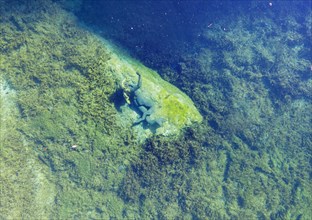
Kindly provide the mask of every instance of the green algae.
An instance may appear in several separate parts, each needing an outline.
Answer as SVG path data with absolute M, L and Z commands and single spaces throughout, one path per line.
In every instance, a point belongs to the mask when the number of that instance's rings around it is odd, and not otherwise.
M 166 78 L 170 80 L 189 95 L 198 107 L 203 116 L 203 125 L 195 129 L 193 134 L 184 133 L 187 140 L 180 137 L 177 141 L 167 140 L 163 142 L 152 141 L 152 147 L 147 146 L 138 163 L 134 164 L 121 188 L 123 198 L 130 203 L 141 204 L 146 219 L 155 214 L 162 219 L 170 218 L 167 208 L 176 219 L 183 215 L 186 219 L 309 219 L 311 215 L 311 163 L 311 69 L 310 43 L 311 32 L 305 33 L 311 29 L 311 9 L 305 10 L 305 17 L 301 17 L 302 8 L 292 2 L 297 13 L 290 15 L 288 2 L 282 7 L 279 15 L 269 12 L 265 16 L 258 11 L 259 4 L 254 3 L 255 14 L 247 14 L 243 10 L 238 16 L 233 14 L 213 23 L 213 28 L 204 28 L 201 34 L 203 43 L 198 43 L 197 54 L 193 51 L 178 58 L 179 64 L 175 70 L 161 69 Z M 184 163 L 173 163 L 179 160 L 176 153 L 181 145 L 186 149 L 191 145 L 199 149 L 194 164 L 188 164 L 183 157 Z M 175 205 L 177 199 L 179 206 Z M 151 59 L 147 63 L 155 60 Z
M 173 137 L 153 136 L 142 143 L 138 130 L 130 130 L 131 122 L 138 116 L 126 106 L 125 121 L 111 100 L 120 88 L 121 81 L 126 78 L 136 81 L 136 70 L 144 75 L 144 89 L 164 107 L 158 114 L 169 118 L 174 126 L 180 128 L 189 121 L 202 121 L 201 116 L 194 110 L 193 103 L 183 94 L 178 92 L 194 114 L 188 113 L 188 106 L 179 110 L 174 100 L 178 101 L 179 94 L 172 99 L 165 98 L 178 90 L 161 80 L 156 73 L 124 55 L 117 56 L 103 46 L 103 42 L 85 30 L 77 27 L 75 18 L 52 3 L 49 7 L 42 1 L 30 15 L 12 11 L 15 21 L 5 20 L 6 25 L 0 25 L 2 33 L 12 33 L 0 41 L 2 45 L 0 57 L 1 73 L 13 90 L 6 90 L 10 96 L 1 96 L 1 167 L 7 168 L 1 175 L 1 202 L 1 213 L 4 218 L 106 219 L 110 218 L 121 219 L 151 219 L 157 217 L 161 219 L 173 219 L 182 216 L 186 219 L 282 219 L 305 218 L 310 215 L 311 190 L 309 165 L 311 140 L 310 136 L 311 104 L 304 97 L 310 97 L 309 83 L 303 80 L 298 89 L 287 92 L 297 79 L 282 68 L 284 62 L 290 62 L 287 66 L 296 75 L 307 67 L 311 64 L 303 58 L 300 62 L 295 61 L 300 51 L 292 55 L 292 49 L 284 48 L 276 65 L 274 50 L 270 50 L 260 42 L 255 42 L 257 32 L 252 35 L 238 31 L 245 28 L 243 20 L 225 39 L 222 31 L 217 30 L 207 37 L 225 51 L 230 44 L 233 50 L 217 54 L 208 48 L 180 63 L 180 81 L 184 81 L 183 88 L 204 114 L 203 124 L 192 127 Z M 273 94 L 271 88 L 284 88 L 280 97 Z M 162 85 L 159 95 L 152 94 L 158 82 Z M 223 57 L 225 64 L 221 70 L 218 56 Z M 300 38 L 292 34 L 291 38 L 300 45 Z M 272 81 L 272 87 L 259 81 Z M 34 23 L 22 23 L 25 18 Z M 15 101 L 9 106 L 6 100 Z M 9 40 L 16 36 L 18 41 Z M 278 72 L 271 75 L 273 68 Z M 43 6 L 46 12 L 40 12 Z M 301 47 L 293 50 L 305 50 Z M 18 28 L 21 33 L 16 35 Z
M 19 113 L 16 104 L 13 102 L 16 97 L 16 92 L 12 90 L 4 79 L 0 79 L 0 90 L 1 94 L 0 101 L 0 116 L 1 120 L 0 133 L 0 138 L 1 176 L 0 174 L 1 189 L 0 193 L 1 199 L 1 218 L 6 219 L 33 218 L 48 219 L 54 204 L 54 198 L 56 191 L 52 176 L 48 171 L 48 167 L 43 167 L 33 154 L 32 145 L 26 141 L 19 131 L 20 127 L 23 123 L 19 123 Z
M 1 16 L 1 33 L 5 33 L 1 38 L 1 75 L 16 93 L 14 102 L 12 97 L 6 98 L 15 105 L 11 115 L 1 114 L 1 119 L 10 120 L 10 126 L 1 122 L 1 164 L 8 170 L 1 173 L 2 182 L 1 195 L 2 201 L 1 212 L 4 218 L 56 218 L 60 219 L 75 218 L 121 218 L 126 207 L 125 201 L 120 198 L 116 192 L 125 175 L 127 167 L 137 158 L 140 151 L 139 143 L 147 137 L 139 137 L 139 133 L 131 129 L 131 121 L 123 121 L 112 100 L 118 90 L 126 69 L 136 69 L 144 74 L 144 87 L 150 86 L 150 81 L 154 80 L 154 84 L 159 83 L 162 92 L 166 95 L 171 92 L 182 95 L 180 106 L 187 106 L 182 115 L 183 119 L 169 128 L 175 133 L 184 126 L 190 125 L 190 121 L 200 121 L 200 116 L 190 99 L 176 88 L 162 80 L 157 73 L 150 70 L 136 61 L 126 62 L 124 57 L 115 55 L 104 45 L 102 40 L 91 33 L 79 27 L 74 16 L 63 10 L 55 3 L 43 1 L 34 1 L 24 7 L 13 2 L 5 3 Z M 5 110 L 2 105 L 8 105 L 1 100 L 1 110 Z M 126 66 L 118 72 L 116 68 L 120 66 Z M 134 215 L 135 212 L 128 212 L 129 216 Z M 9 177 L 16 174 L 15 180 Z M 29 14 L 30 5 L 33 9 Z
M 274 32 L 276 38 L 259 40 L 259 35 L 263 34 L 263 29 L 257 29 L 258 22 L 264 22 L 262 18 L 257 20 L 253 27 L 257 30 L 249 31 L 248 26 L 248 15 L 240 15 L 239 21 L 234 23 L 231 30 L 224 31 L 218 26 L 213 30 L 204 30 L 206 40 L 213 43 L 190 60 L 189 56 L 181 65 L 179 76 L 186 77 L 190 74 L 195 80 L 197 75 L 202 76 L 201 81 L 207 82 L 206 86 L 201 82 L 191 81 L 196 84 L 197 90 L 186 90 L 196 103 L 201 103 L 200 108 L 201 112 L 205 112 L 203 121 L 226 136 L 227 142 L 216 148 L 226 152 L 223 157 L 216 156 L 220 169 L 216 166 L 207 155 L 210 170 L 224 170 L 220 191 L 219 207 L 224 207 L 226 213 L 212 211 L 212 216 L 223 216 L 217 218 L 239 218 L 248 219 L 283 218 L 287 219 L 298 218 L 308 219 L 311 213 L 308 207 L 310 184 L 309 170 L 311 166 L 308 161 L 311 156 L 310 119 L 311 100 L 309 90 L 311 77 L 305 78 L 310 72 L 311 61 L 308 56 L 301 56 L 297 53 L 305 54 L 309 51 L 308 47 L 300 47 L 304 42 L 302 34 L 296 33 L 298 41 L 286 46 L 276 42 L 288 39 L 290 33 L 281 31 L 272 20 L 265 20 L 265 27 L 276 26 L 266 33 Z M 197 210 L 201 217 L 209 216 L 205 211 Z M 303 163 L 300 169 L 289 167 L 285 164 L 291 164 L 296 167 Z M 297 174 L 291 173 L 286 169 L 296 170 Z M 299 197 L 293 192 L 297 190 L 301 192 Z M 207 204 L 212 207 L 211 202 L 208 198 Z M 193 88 L 186 84 L 184 89 Z M 218 52 L 213 52 L 214 48 L 219 48 Z M 203 173 L 201 178 L 206 178 Z M 214 191 L 207 190 L 210 194 Z M 219 57 L 224 58 L 221 62 Z M 289 115 L 295 116 L 290 119 Z M 293 19 L 288 17 L 287 21 Z M 306 79 L 297 80 L 302 77 Z
M 114 82 L 107 69 L 105 63 L 109 57 L 107 50 L 103 49 L 102 43 L 83 31 L 78 29 L 72 16 L 67 14 L 54 4 L 48 5 L 44 2 L 38 3 L 32 2 L 38 9 L 29 14 L 22 11 L 9 10 L 1 15 L 7 24 L 0 27 L 2 32 L 12 31 L 12 35 L 5 35 L 5 43 L 1 55 L 1 74 L 16 92 L 16 109 L 11 122 L 12 129 L 6 124 L 1 123 L 1 161 L 7 172 L 1 172 L 2 181 L 1 200 L 5 205 L 1 205 L 1 213 L 4 218 L 31 218 L 44 219 L 49 217 L 63 219 L 77 215 L 79 207 L 85 216 L 95 215 L 84 211 L 82 206 L 89 207 L 98 201 L 92 201 L 89 195 L 110 189 L 122 174 L 113 164 L 122 164 L 135 155 L 135 150 L 128 150 L 129 155 L 122 158 L 118 154 L 127 155 L 115 146 L 123 146 L 123 138 L 119 139 L 116 135 L 108 135 L 114 131 L 113 123 L 116 112 L 108 97 L 115 92 Z M 13 45 L 14 40 L 9 38 L 14 36 L 14 32 L 21 31 L 25 40 L 17 45 Z M 23 29 L 19 30 L 14 21 L 6 19 L 11 16 L 18 21 L 32 20 L 36 22 L 27 25 L 22 23 Z M 121 135 L 130 136 L 128 131 L 120 129 Z M 74 202 L 80 196 L 86 196 L 80 202 Z M 121 162 L 117 159 L 112 163 L 112 156 L 120 157 Z M 41 13 L 43 8 L 47 8 L 48 14 Z M 90 188 L 91 193 L 84 193 L 86 187 Z M 77 151 L 70 149 L 74 145 L 78 146 Z M 1 114 L 7 121 L 9 116 Z M 16 177 L 17 181 L 11 178 L 11 175 Z M 52 180 L 45 180 L 47 175 Z M 114 206 L 109 213 L 114 213 Z M 103 185 L 106 178 L 110 180 Z M 109 200 L 115 199 L 110 195 Z M 75 45 L 84 45 L 79 48 Z

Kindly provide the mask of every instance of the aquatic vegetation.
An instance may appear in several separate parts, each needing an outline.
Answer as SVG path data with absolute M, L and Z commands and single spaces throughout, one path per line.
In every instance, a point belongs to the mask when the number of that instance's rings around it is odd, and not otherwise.
M 110 181 L 107 186 L 114 183 L 118 175 L 111 175 L 111 171 L 115 174 L 115 168 L 109 163 L 112 170 L 103 173 L 92 171 L 100 169 L 104 172 L 109 167 L 101 161 L 109 159 L 109 153 L 116 156 L 123 152 L 124 141 L 128 140 L 127 144 L 131 144 L 129 131 L 124 130 L 116 124 L 114 116 L 117 112 L 109 99 L 116 89 L 114 80 L 109 71 L 105 62 L 109 59 L 109 54 L 100 41 L 81 29 L 77 28 L 76 20 L 67 13 L 54 4 L 49 5 L 45 2 L 32 3 L 37 10 L 32 10 L 31 14 L 27 11 L 27 7 L 22 10 L 17 6 L 1 14 L 7 24 L 0 26 L 3 33 L 12 31 L 12 35 L 3 35 L 6 39 L 0 38 L 5 44 L 1 53 L 1 75 L 16 92 L 15 99 L 17 107 L 12 116 L 1 114 L 11 125 L 1 123 L 2 134 L 1 145 L 2 152 L 1 162 L 7 171 L 0 174 L 5 187 L 1 189 L 1 198 L 4 205 L 0 209 L 3 217 L 19 218 L 24 217 L 44 219 L 53 216 L 60 218 L 66 218 L 76 211 L 74 201 L 78 198 L 71 195 L 75 192 L 79 195 L 83 195 L 83 188 L 89 186 L 96 195 L 97 190 L 109 189 L 103 185 L 105 175 L 110 175 Z M 128 156 L 120 157 L 122 163 L 115 159 L 116 164 L 122 164 L 134 156 L 136 152 L 133 146 L 132 150 L 127 150 Z M 15 34 L 20 32 L 25 41 L 14 46 Z M 124 134 L 125 138 L 119 138 L 111 133 L 114 129 L 114 123 L 118 128 L 120 137 Z M 12 184 L 10 177 L 12 173 L 16 173 L 16 181 Z M 81 203 L 87 205 L 89 201 L 82 198 Z M 73 144 L 78 145 L 77 150 L 70 149 Z M 48 15 L 41 12 L 43 8 L 47 10 Z M 25 23 L 25 19 L 32 21 L 29 25 Z M 1 111 L 5 109 L 1 101 Z M 63 203 L 54 204 L 55 200 Z M 17 26 L 16 20 L 22 23 Z M 58 211 L 53 214 L 52 209 Z
M 0 117 L 1 121 L 0 132 L 0 152 L 1 176 L 0 174 L 1 190 L 0 192 L 1 196 L 1 218 L 5 218 L 16 219 L 21 217 L 30 218 L 34 216 L 43 219 L 47 219 L 53 207 L 54 199 L 56 192 L 54 183 L 51 181 L 52 175 L 48 173 L 49 169 L 48 167 L 43 167 L 33 154 L 32 145 L 25 142 L 24 138 L 18 130 L 20 129 L 23 123 L 19 123 L 19 113 L 14 101 L 16 97 L 16 92 L 12 90 L 6 81 L 2 77 L 0 80 Z
M 219 25 L 214 29 L 205 30 L 205 36 L 207 40 L 204 44 L 208 49 L 202 49 L 200 54 L 187 59 L 180 65 L 185 67 L 180 69 L 180 74 L 198 79 L 190 73 L 199 74 L 206 84 L 196 83 L 197 90 L 191 90 L 187 92 L 199 106 L 205 118 L 211 126 L 226 135 L 231 147 L 228 151 L 224 173 L 224 180 L 226 184 L 222 187 L 223 195 L 226 199 L 225 206 L 229 215 L 244 218 L 255 218 L 263 216 L 263 218 L 295 218 L 310 215 L 305 203 L 307 194 L 303 193 L 296 204 L 292 202 L 294 198 L 294 191 L 298 186 L 297 178 L 303 175 L 305 184 L 309 185 L 308 170 L 310 166 L 307 158 L 311 156 L 310 139 L 305 131 L 310 130 L 307 116 L 307 108 L 311 108 L 310 93 L 306 93 L 311 77 L 307 77 L 311 63 L 307 54 L 309 48 L 298 46 L 304 43 L 304 37 L 297 37 L 298 43 L 285 45 L 281 43 L 285 37 L 289 39 L 289 33 L 279 31 L 273 20 L 266 20 L 266 26 L 276 26 L 270 30 L 274 31 L 275 38 L 258 38 L 262 33 L 269 34 L 256 26 L 261 19 L 257 19 L 251 31 L 248 27 L 248 16 L 240 15 L 239 21 L 234 26 L 225 32 Z M 278 161 L 283 163 L 304 164 L 298 171 L 298 176 L 291 175 L 282 168 L 272 165 Z M 296 150 L 300 158 L 292 159 L 292 150 Z M 283 202 L 294 205 L 285 210 Z M 236 189 L 235 184 L 244 189 L 243 194 Z M 288 118 L 288 114 L 296 114 L 293 119 Z M 265 188 L 258 184 L 265 181 Z M 186 82 L 184 88 L 191 88 Z M 300 137 L 308 142 L 300 142 Z M 286 124 L 281 126 L 280 119 Z M 217 52 L 212 52 L 215 48 L 219 48 Z M 253 200 L 256 192 L 257 201 Z M 301 35 L 300 31 L 296 32 L 297 36 Z M 306 55 L 300 57 L 299 53 Z M 301 120 L 307 120 L 299 124 Z
M 156 71 L 151 70 L 80 25 L 75 16 L 62 9 L 59 4 L 77 11 L 81 1 L 42 1 L 38 0 L 22 6 L 18 1 L 1 1 L 0 49 L 1 93 L 0 105 L 1 125 L 0 129 L 1 175 L 1 218 L 110 219 L 153 219 L 174 219 L 182 216 L 187 219 L 304 219 L 310 216 L 311 192 L 311 102 L 310 45 L 307 36 L 311 37 L 311 15 L 301 20 L 299 15 L 285 13 L 284 7 L 278 14 L 269 13 L 247 14 L 243 7 L 214 22 L 207 20 L 194 44 L 177 53 L 172 45 L 159 54 L 152 54 L 153 44 L 146 45 L 148 52 L 141 50 L 142 60 L 155 66 L 165 79 L 173 83 L 176 87 L 160 78 Z M 130 128 L 139 115 L 125 103 L 121 90 L 123 81 L 137 82 L 136 71 L 141 74 L 144 97 L 152 99 L 159 107 L 152 115 L 158 118 L 166 118 L 168 122 L 154 133 L 142 125 Z M 249 6 L 256 11 L 263 6 L 259 2 Z M 131 22 L 150 16 L 146 15 L 132 16 Z M 170 42 L 162 41 L 162 48 L 166 48 L 166 43 L 175 41 L 173 36 Z M 168 58 L 160 57 L 165 54 L 170 54 Z M 125 32 L 119 36 L 130 36 Z M 139 39 L 132 39 L 135 44 Z
M 50 217 L 62 219 L 75 217 L 86 218 L 103 218 L 112 217 L 121 218 L 125 203 L 116 193 L 118 187 L 123 178 L 130 163 L 136 159 L 141 150 L 140 143 L 147 137 L 131 129 L 131 125 L 124 121 L 115 107 L 113 99 L 118 91 L 120 82 L 133 67 L 144 71 L 144 87 L 158 84 L 158 88 L 165 95 L 172 92 L 171 100 L 177 100 L 183 114 L 179 118 L 179 111 L 174 117 L 184 120 L 180 123 L 173 123 L 174 132 L 193 121 L 193 114 L 196 121 L 202 119 L 189 98 L 175 87 L 164 81 L 154 72 L 136 61 L 130 59 L 126 62 L 112 52 L 102 40 L 79 26 L 74 16 L 61 9 L 58 4 L 47 1 L 33 1 L 26 5 L 11 1 L 1 9 L 1 34 L 1 76 L 5 81 L 1 82 L 1 86 L 8 84 L 16 94 L 14 99 L 10 96 L 1 97 L 1 116 L 11 124 L 1 123 L 1 157 L 1 162 L 7 171 L 0 174 L 4 186 L 1 190 L 1 200 L 6 205 L 1 207 L 1 214 L 5 217 L 19 218 L 24 217 L 45 219 Z M 13 103 L 11 108 L 7 103 L 7 99 Z M 16 175 L 13 185 L 11 175 Z M 170 110 L 170 103 L 164 105 Z M 150 89 L 147 93 L 155 93 Z M 162 102 L 160 96 L 156 100 Z M 11 112 L 11 116 L 4 113 Z M 2 105 L 8 105 L 6 109 Z
M 311 42 L 309 38 L 312 34 L 305 31 L 311 30 L 311 10 L 302 8 L 299 3 L 292 2 L 292 13 L 289 13 L 289 4 L 281 4 L 271 10 L 262 3 L 253 2 L 237 8 L 230 4 L 223 6 L 236 10 L 229 10 L 229 15 L 225 16 L 209 25 L 205 25 L 195 48 L 178 55 L 165 57 L 163 63 L 158 54 L 151 55 L 152 47 L 138 52 L 142 60 L 151 65 L 157 66 L 164 77 L 187 93 L 193 100 L 203 116 L 202 130 L 192 144 L 200 146 L 199 151 L 202 159 L 191 165 L 184 161 L 186 169 L 180 170 L 178 165 L 164 156 L 176 159 L 173 148 L 189 142 L 183 138 L 170 142 L 156 150 L 148 151 L 137 164 L 133 164 L 120 188 L 120 196 L 130 203 L 140 204 L 142 210 L 164 218 L 169 217 L 168 210 L 174 216 L 184 216 L 202 219 L 206 218 L 281 219 L 294 218 L 303 219 L 311 216 L 309 208 L 311 189 L 310 177 L 311 139 L 311 115 L 309 111 L 311 107 Z M 177 192 L 170 186 L 182 175 L 185 183 Z M 168 67 L 166 63 L 169 58 L 176 61 L 175 65 Z M 134 44 L 139 42 L 125 42 L 125 45 Z M 117 39 L 122 42 L 128 40 L 124 39 Z M 132 23 L 137 18 L 133 16 Z M 156 37 L 152 42 L 158 42 Z

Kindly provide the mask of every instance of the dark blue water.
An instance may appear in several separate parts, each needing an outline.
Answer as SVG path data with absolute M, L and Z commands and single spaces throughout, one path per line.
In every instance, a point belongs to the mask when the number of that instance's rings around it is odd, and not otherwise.
M 209 47 L 217 50 L 223 48 L 216 48 L 215 42 L 210 42 L 202 36 L 203 31 L 220 29 L 226 32 L 233 30 L 237 27 L 240 16 L 244 16 L 249 21 L 246 25 L 247 31 L 255 32 L 254 28 L 262 28 L 265 33 L 265 20 L 262 27 L 255 27 L 255 20 L 268 19 L 276 23 L 277 27 L 265 36 L 270 38 L 269 34 L 278 34 L 279 31 L 286 31 L 287 27 L 285 19 L 288 15 L 294 16 L 299 24 L 303 24 L 306 18 L 310 16 L 311 1 L 202 1 L 197 1 L 83 1 L 82 9 L 77 15 L 89 25 L 94 25 L 102 31 L 106 37 L 112 39 L 126 47 L 133 55 L 138 57 L 143 61 L 155 68 L 165 65 L 169 66 L 175 64 L 169 62 L 178 62 L 181 57 L 182 52 L 196 53 L 203 47 Z M 310 30 L 303 27 L 298 31 L 308 37 Z M 154 62 L 152 57 L 157 57 L 161 62 Z M 306 38 L 306 46 L 310 47 L 308 38 Z

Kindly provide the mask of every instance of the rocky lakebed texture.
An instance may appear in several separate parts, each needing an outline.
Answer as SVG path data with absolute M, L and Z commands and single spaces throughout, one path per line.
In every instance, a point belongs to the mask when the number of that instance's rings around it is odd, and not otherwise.
M 172 6 L 179 7 L 179 11 L 191 10 L 193 6 L 187 7 L 187 1 L 180 5 L 173 2 L 143 8 L 148 4 L 157 4 L 152 1 L 142 1 L 140 6 L 129 1 L 119 1 L 127 10 L 110 10 L 118 1 L 106 1 L 103 11 L 110 19 L 92 21 L 91 16 L 97 1 L 63 1 L 41 0 L 19 1 L 0 0 L 0 219 L 260 219 L 307 219 L 311 216 L 312 192 L 311 154 L 312 148 L 312 116 L 311 9 L 303 9 L 299 3 L 291 1 L 293 13 L 289 13 L 287 6 L 281 3 L 276 11 L 257 12 L 270 5 L 258 2 L 247 4 L 252 14 L 245 13 L 244 4 L 235 7 L 228 2 L 228 14 L 217 14 L 223 3 L 216 3 L 216 14 L 203 16 L 206 20 L 201 27 L 193 25 L 191 31 L 182 37 L 182 26 L 174 26 L 166 14 L 156 16 L 154 21 L 164 23 L 161 27 L 149 20 L 150 11 Z M 193 33 L 197 33 L 191 45 L 178 43 L 181 38 L 189 38 Z M 124 16 L 115 27 L 110 25 L 121 11 Z M 126 21 L 139 32 L 125 31 Z M 166 36 L 175 36 L 165 41 L 159 30 L 167 29 Z M 144 21 L 146 35 L 139 35 L 144 27 L 135 24 Z M 83 10 L 87 15 L 81 16 Z

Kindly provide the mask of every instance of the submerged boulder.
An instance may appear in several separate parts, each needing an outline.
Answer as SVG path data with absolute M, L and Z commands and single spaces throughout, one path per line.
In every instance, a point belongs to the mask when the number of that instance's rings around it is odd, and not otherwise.
M 202 117 L 195 106 L 192 100 L 184 93 L 176 87 L 162 79 L 157 72 L 145 66 L 138 61 L 130 57 L 117 49 L 113 49 L 115 50 L 109 62 L 112 69 L 120 85 L 121 89 L 125 90 L 124 82 L 130 82 L 130 84 L 134 84 L 138 83 L 138 72 L 141 77 L 141 81 L 140 96 L 149 101 L 153 106 L 153 110 L 149 116 L 145 124 L 145 128 L 152 130 L 153 133 L 165 135 L 176 134 L 184 127 L 188 126 L 195 122 L 202 122 Z M 136 114 L 135 118 L 129 114 L 129 116 L 134 124 L 134 126 L 141 126 L 135 123 L 141 116 Z M 130 100 L 126 100 L 129 108 L 131 106 Z M 138 114 L 144 114 L 137 110 Z M 151 120 L 154 123 L 150 123 Z M 131 112 L 135 111 L 135 109 Z M 129 113 L 129 111 L 125 111 Z

